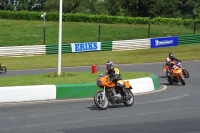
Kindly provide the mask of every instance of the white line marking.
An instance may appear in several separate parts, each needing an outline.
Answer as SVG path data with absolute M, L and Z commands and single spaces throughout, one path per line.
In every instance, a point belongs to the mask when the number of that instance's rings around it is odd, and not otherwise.
M 138 105 L 141 104 L 146 104 L 153 103 L 162 102 L 174 100 L 181 99 L 181 98 L 189 96 L 189 94 L 185 94 L 185 95 L 173 97 L 171 98 L 163 99 L 152 101 L 141 103 L 134 103 Z

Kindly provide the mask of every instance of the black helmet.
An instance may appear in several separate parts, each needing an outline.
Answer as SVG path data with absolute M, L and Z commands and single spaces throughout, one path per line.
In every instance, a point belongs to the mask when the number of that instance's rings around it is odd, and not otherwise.
M 106 64 L 107 71 L 108 70 L 112 70 L 114 67 L 114 62 L 110 61 L 109 60 Z
M 171 53 L 169 53 L 169 58 L 173 58 L 173 54 Z

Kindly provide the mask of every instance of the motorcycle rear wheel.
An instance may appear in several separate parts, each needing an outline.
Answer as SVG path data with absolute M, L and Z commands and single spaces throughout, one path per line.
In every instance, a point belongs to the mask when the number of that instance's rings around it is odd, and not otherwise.
M 185 78 L 189 78 L 189 73 L 184 69 L 182 69 L 182 72 Z
M 96 92 L 94 96 L 94 102 L 97 107 L 101 110 L 106 110 L 108 106 L 109 102 L 107 97 L 106 94 L 104 100 L 103 97 L 103 93 L 101 92 Z
M 0 73 L 2 74 L 6 73 L 7 69 L 6 66 L 0 66 Z
M 184 79 L 180 76 L 179 79 L 180 77 L 180 81 L 182 85 L 185 85 L 185 83 Z
M 125 106 L 132 106 L 134 102 L 134 96 L 131 90 L 127 89 L 126 92 L 127 90 L 127 98 L 128 98 L 124 103 Z

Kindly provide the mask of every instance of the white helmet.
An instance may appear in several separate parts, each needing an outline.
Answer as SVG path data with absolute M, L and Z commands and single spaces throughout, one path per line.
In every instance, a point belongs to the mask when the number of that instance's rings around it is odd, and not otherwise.
M 109 60 L 106 64 L 107 71 L 108 70 L 110 70 L 114 68 L 114 62 L 110 61 Z

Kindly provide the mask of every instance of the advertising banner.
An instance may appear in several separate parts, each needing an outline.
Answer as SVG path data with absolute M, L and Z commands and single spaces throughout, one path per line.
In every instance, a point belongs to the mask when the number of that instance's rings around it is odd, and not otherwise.
M 84 43 L 71 43 L 72 53 L 75 52 L 79 52 L 90 51 L 94 51 L 101 50 L 101 42 L 86 42 Z
M 171 36 L 173 37 L 169 37 L 157 38 L 151 38 L 151 48 L 155 48 L 166 47 L 177 46 L 178 44 L 178 37 L 176 36 Z

